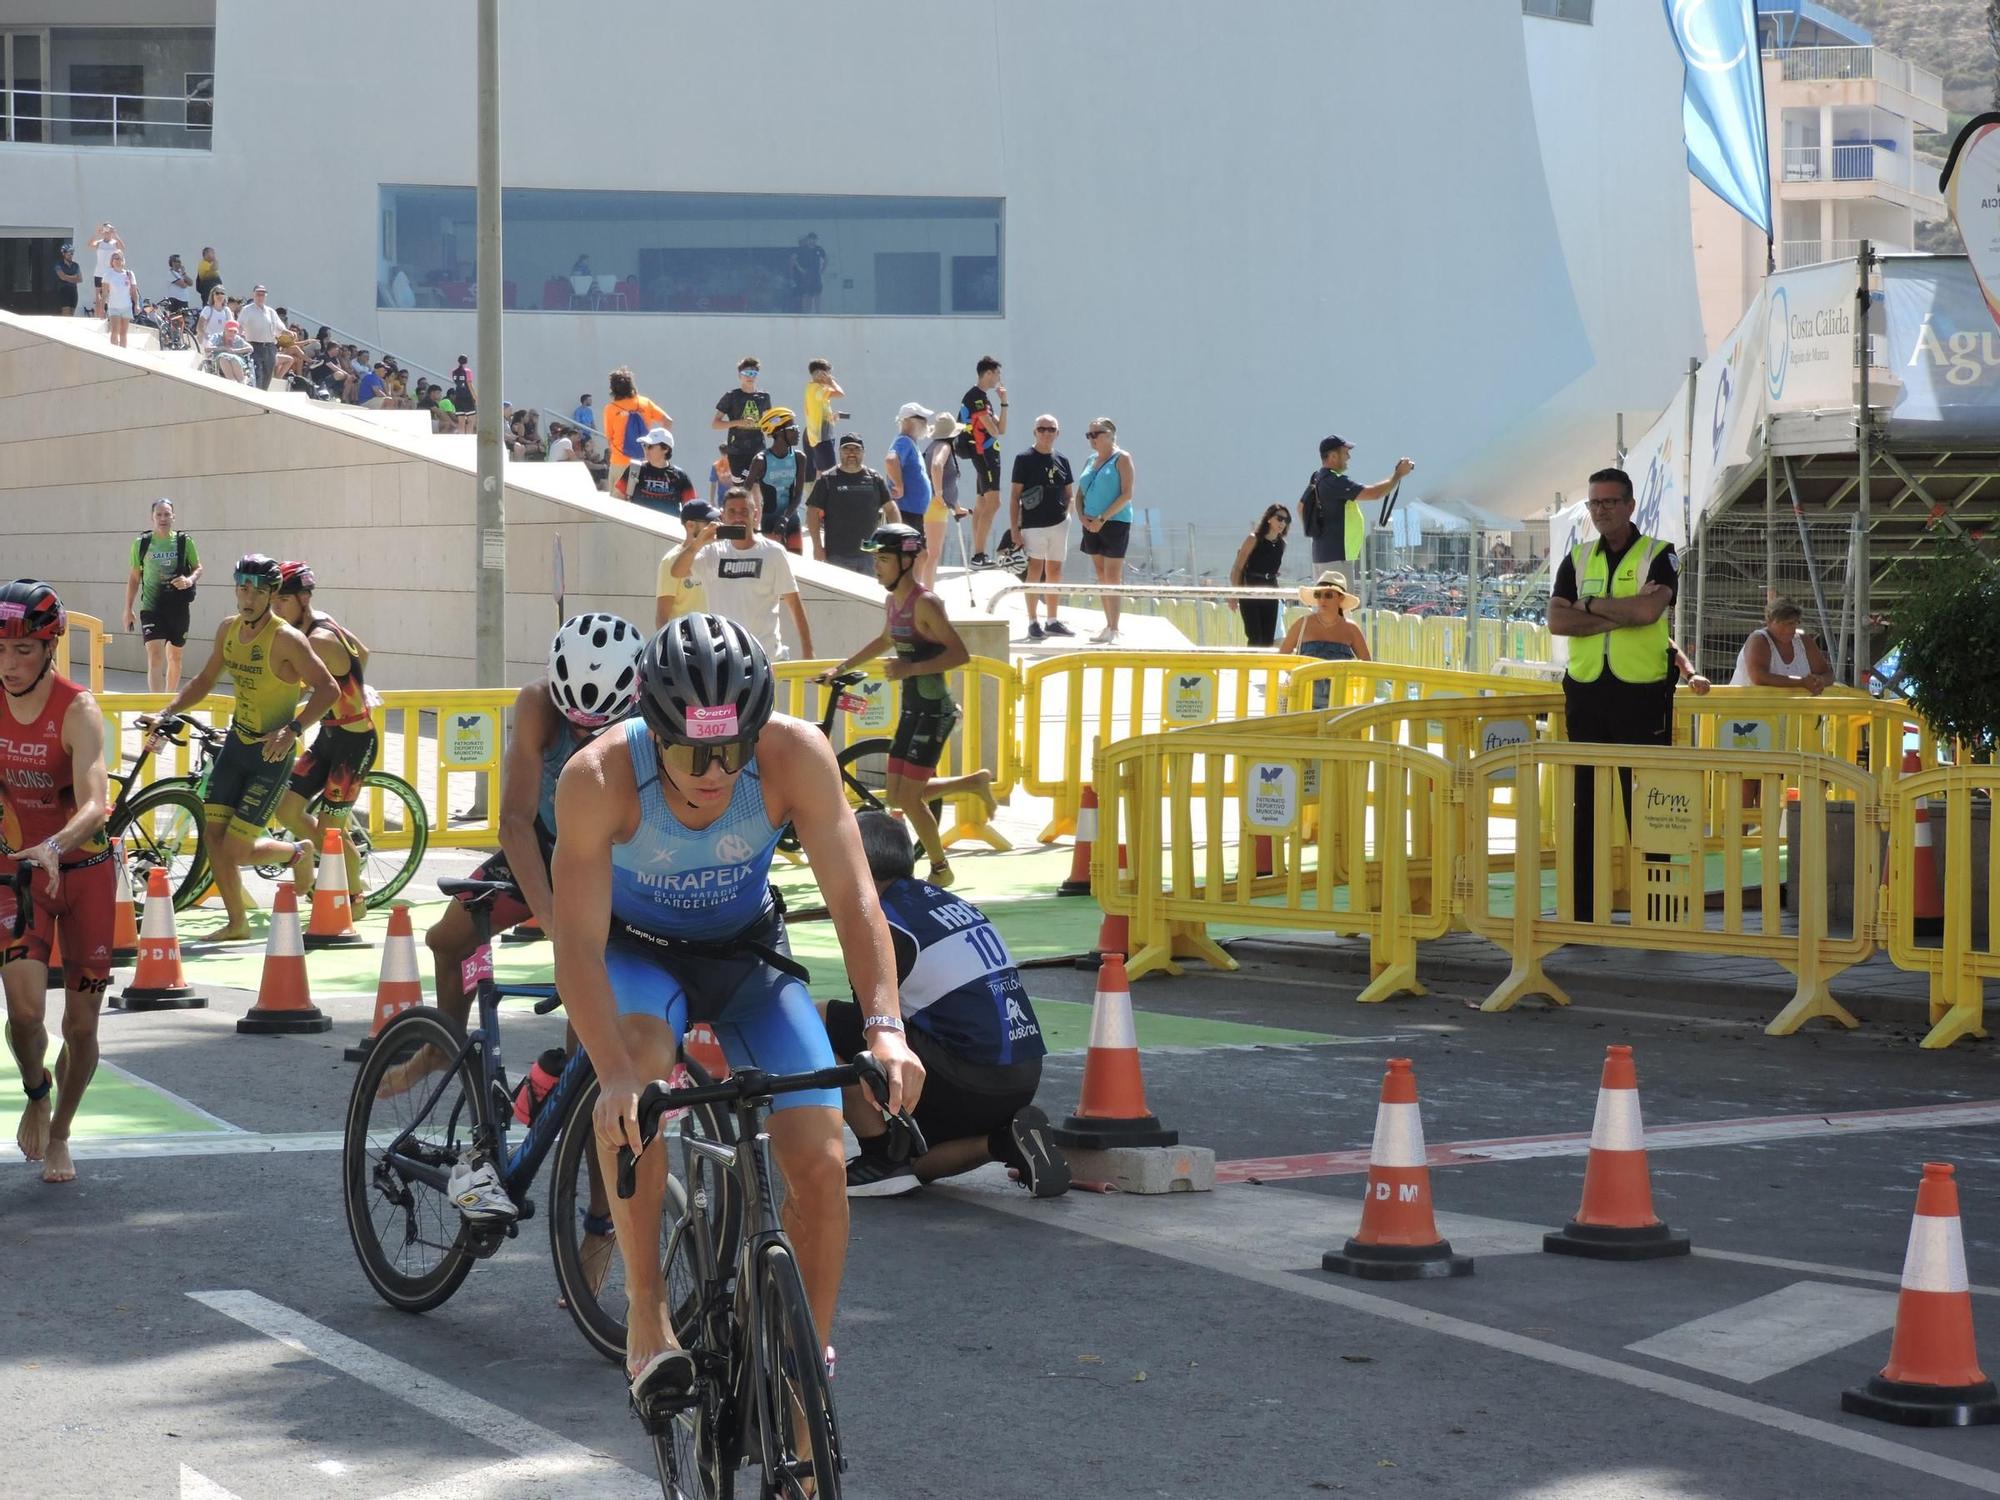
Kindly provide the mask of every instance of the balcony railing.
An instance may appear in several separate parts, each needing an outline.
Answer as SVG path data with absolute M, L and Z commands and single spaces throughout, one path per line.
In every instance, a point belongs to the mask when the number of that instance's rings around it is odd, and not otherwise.
M 1786 146 L 1782 153 L 1782 169 L 1784 182 L 1880 182 L 1907 189 L 1912 186 L 1910 155 L 1879 142 L 1853 142 L 1830 145 Z
M 1832 46 L 1772 49 L 1763 55 L 1779 60 L 1782 79 L 1787 82 L 1874 80 L 1937 107 L 1943 108 L 1942 80 L 1940 76 L 1882 48 L 1863 46 Z
M 1859 254 L 1859 239 L 1785 240 L 1779 245 L 1779 268 L 1785 270 L 1831 261 L 1853 258 Z
M 87 93 L 46 90 L 0 89 L 0 142 L 67 147 L 146 147 L 203 151 L 211 148 L 214 104 L 211 95 L 155 96 Z

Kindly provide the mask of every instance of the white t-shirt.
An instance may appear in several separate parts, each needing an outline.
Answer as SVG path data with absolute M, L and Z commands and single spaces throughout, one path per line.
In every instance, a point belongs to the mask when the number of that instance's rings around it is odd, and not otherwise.
M 216 306 L 211 304 L 202 309 L 197 320 L 197 333 L 205 342 L 211 338 L 220 338 L 226 324 L 230 321 L 232 316 L 226 305 Z
M 566 435 L 557 439 L 550 447 L 547 454 L 547 461 L 553 462 L 570 460 L 573 452 L 573 445 L 571 439 Z
M 109 281 L 110 277 L 110 257 L 123 248 L 122 243 L 114 239 L 104 239 L 94 245 L 95 257 L 95 275 L 97 279 Z
M 275 343 L 278 334 L 284 331 L 285 325 L 274 307 L 267 305 L 260 309 L 253 300 L 244 304 L 238 317 L 240 330 L 245 339 L 253 343 Z
M 709 611 L 739 621 L 760 642 L 773 662 L 788 658 L 781 625 L 782 599 L 797 590 L 785 547 L 760 535 L 746 548 L 732 542 L 715 542 L 698 552 L 691 574 L 703 585 Z

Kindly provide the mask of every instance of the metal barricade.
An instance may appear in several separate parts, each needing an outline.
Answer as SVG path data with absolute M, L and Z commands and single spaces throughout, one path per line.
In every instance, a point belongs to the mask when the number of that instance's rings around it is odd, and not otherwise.
M 1991 837 L 1991 811 L 2000 789 L 2000 766 L 1982 765 L 1930 769 L 1897 782 L 1887 800 L 1890 845 L 1889 870 L 1882 915 L 1884 945 L 1896 967 L 1930 976 L 1929 1029 L 1920 1046 L 1929 1049 L 1943 1048 L 1966 1036 L 1985 1037 L 1983 983 L 2000 977 L 2000 955 L 1994 943 L 2000 932 L 2000 842 Z M 1924 802 L 1929 833 L 1942 848 L 1942 859 L 1933 866 L 1942 912 L 1942 936 L 1935 942 L 1920 942 L 1916 929 L 1920 892 L 1918 882 L 1919 859 L 1936 855 L 1919 845 L 1917 809 Z
M 61 675 L 82 683 L 94 694 L 102 694 L 108 634 L 102 620 L 92 615 L 73 610 L 67 612 L 68 630 L 56 643 L 55 670 Z M 86 675 L 81 677 L 73 668 L 73 643 L 80 634 L 85 644 Z

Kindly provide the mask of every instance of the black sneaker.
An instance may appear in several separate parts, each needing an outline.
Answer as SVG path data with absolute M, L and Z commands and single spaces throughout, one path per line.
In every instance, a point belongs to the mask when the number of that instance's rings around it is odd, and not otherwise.
M 974 553 L 970 560 L 970 566 L 974 568 L 983 568 L 993 566 L 993 561 L 989 554 L 982 552 Z
M 1051 619 L 1045 627 L 1045 634 L 1053 636 L 1071 637 L 1075 634 L 1068 624 L 1057 619 Z
M 1038 1107 L 1029 1105 L 1017 1112 L 1008 1126 L 1008 1134 L 1015 1149 L 1009 1164 L 1014 1167 L 1022 1182 L 1035 1198 L 1051 1198 L 1065 1193 L 1071 1185 L 1071 1171 L 1066 1158 L 1051 1137 L 1049 1119 Z
M 864 1151 L 847 1162 L 847 1196 L 854 1198 L 899 1196 L 918 1189 L 921 1185 L 912 1167 L 907 1161 L 895 1162 L 882 1155 Z
M 1045 632 L 1041 622 L 1032 619 L 1027 626 L 1027 639 L 1032 642 L 1044 640 Z

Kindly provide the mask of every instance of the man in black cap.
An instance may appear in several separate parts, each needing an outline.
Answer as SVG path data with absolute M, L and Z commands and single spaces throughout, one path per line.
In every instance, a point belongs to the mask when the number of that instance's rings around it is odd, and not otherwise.
M 873 559 L 862 552 L 861 544 L 880 526 L 901 519 L 884 476 L 863 464 L 864 446 L 860 435 L 850 432 L 838 438 L 838 466 L 819 475 L 807 503 L 807 527 L 815 558 L 872 578 L 874 574 Z
M 1399 458 L 1391 477 L 1368 487 L 1360 485 L 1346 474 L 1355 446 L 1338 436 L 1327 436 L 1319 446 L 1321 464 L 1309 480 L 1299 504 L 1304 529 L 1311 542 L 1311 555 L 1314 566 L 1343 562 L 1361 563 L 1365 528 L 1358 502 L 1378 500 L 1388 495 L 1415 466 L 1411 458 Z

